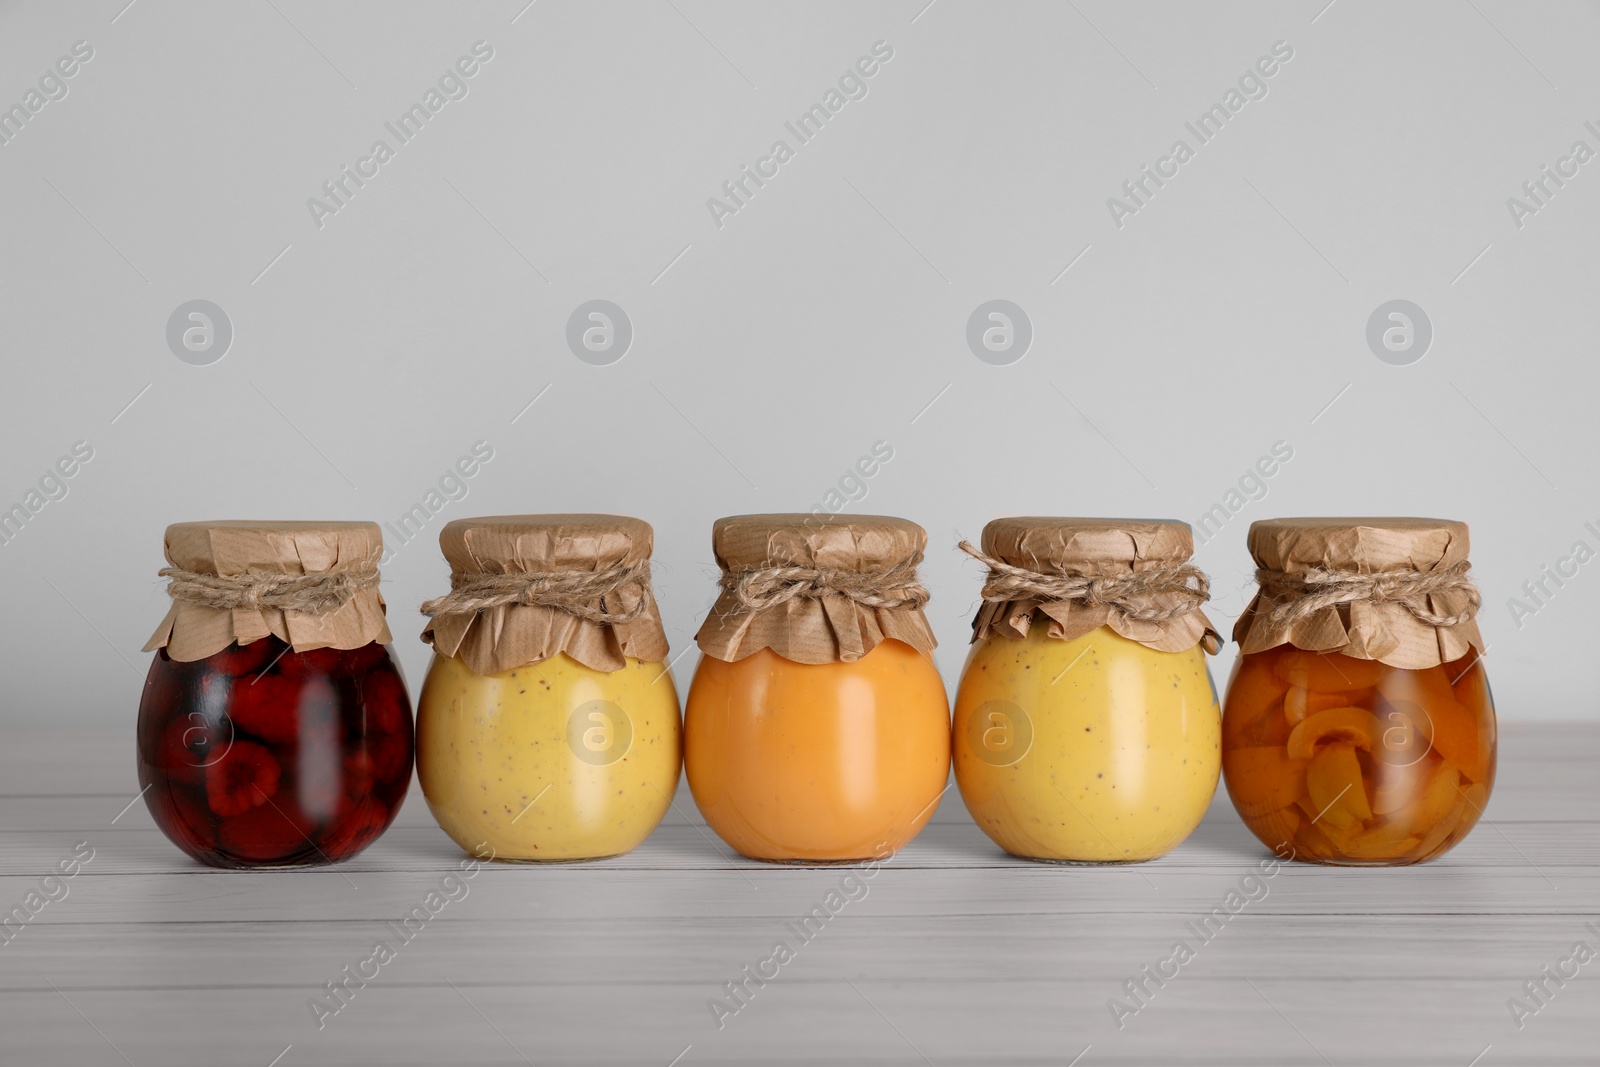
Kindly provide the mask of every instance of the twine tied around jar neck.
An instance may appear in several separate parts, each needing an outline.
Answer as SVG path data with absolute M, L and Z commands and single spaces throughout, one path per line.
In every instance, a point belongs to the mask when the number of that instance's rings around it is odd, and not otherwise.
M 798 598 L 813 599 L 839 597 L 865 607 L 890 610 L 923 607 L 930 598 L 929 592 L 916 578 L 917 559 L 913 558 L 884 570 L 861 572 L 793 565 L 724 572 L 719 587 L 734 596 L 744 611 L 754 612 L 766 610 Z
M 571 570 L 548 572 L 484 573 L 452 573 L 452 592 L 421 604 L 421 613 L 430 616 L 475 614 L 490 608 L 511 605 L 537 606 L 557 610 L 594 623 L 617 624 L 630 622 L 647 613 L 650 561 L 646 559 L 633 564 L 596 571 Z M 601 606 L 604 599 L 632 586 L 636 591 L 633 606 L 623 612 L 607 612 Z
M 1112 607 L 1127 619 L 1145 622 L 1164 622 L 1195 612 L 1209 599 L 1209 582 L 1203 571 L 1189 562 L 1130 573 L 1111 575 L 1080 575 L 1042 572 L 1006 563 L 982 553 L 966 540 L 956 547 L 990 568 L 980 595 L 986 603 L 1030 600 L 1053 601 L 1078 601 L 1090 606 L 1103 605 Z M 1139 603 L 1156 597 L 1167 606 Z
M 1414 570 L 1367 573 L 1315 567 L 1294 574 L 1260 567 L 1255 574 L 1262 591 L 1278 602 L 1267 617 L 1275 624 L 1290 624 L 1328 607 L 1354 602 L 1398 604 L 1419 621 L 1438 628 L 1450 628 L 1473 620 L 1481 604 L 1481 595 L 1469 577 L 1470 562 L 1464 560 L 1452 566 L 1428 572 Z M 1438 592 L 1464 596 L 1467 606 L 1453 615 L 1440 615 L 1428 610 L 1427 597 Z
M 377 587 L 380 573 L 374 565 L 360 568 L 300 575 L 261 573 L 222 576 L 173 567 L 163 568 L 158 574 L 169 579 L 168 592 L 172 600 L 220 610 L 272 609 L 316 616 L 326 615 L 352 602 L 361 590 Z

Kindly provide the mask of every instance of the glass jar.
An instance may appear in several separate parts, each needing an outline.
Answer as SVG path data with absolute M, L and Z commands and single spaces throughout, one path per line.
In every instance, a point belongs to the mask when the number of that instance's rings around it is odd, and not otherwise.
M 139 779 L 156 825 L 189 855 L 218 867 L 295 866 L 343 860 L 365 849 L 393 820 L 408 789 L 412 756 L 412 712 L 400 670 L 386 645 L 374 643 L 352 650 L 318 649 L 299 654 L 273 636 L 242 646 L 235 645 L 197 661 L 180 662 L 158 649 L 145 683 L 138 724 Z
M 949 712 L 943 682 L 929 655 L 935 643 L 921 608 L 928 597 L 914 577 L 927 540 L 922 528 L 903 519 L 877 517 L 819 518 L 802 514 L 725 517 L 713 526 L 713 548 L 723 572 L 722 594 L 696 637 L 702 652 L 688 698 L 685 719 L 685 770 L 696 802 L 714 832 L 745 857 L 776 862 L 849 862 L 884 857 L 905 845 L 930 818 L 949 779 Z
M 173 607 L 148 646 L 155 652 L 138 711 L 138 777 L 155 824 L 180 848 L 199 861 L 217 867 L 289 867 L 341 861 L 365 849 L 393 822 L 409 786 L 413 753 L 412 712 L 403 677 L 386 643 L 389 637 L 376 587 L 381 538 L 375 523 L 212 523 L 174 524 L 165 535 Z
M 1191 530 L 1183 522 L 1005 517 L 987 524 L 981 553 L 961 546 L 991 567 L 955 704 L 952 736 L 955 776 L 968 810 L 985 833 L 1008 853 L 1032 860 L 1077 863 L 1138 863 L 1167 853 L 1198 827 L 1213 797 L 1220 772 L 1220 710 L 1205 660 L 1221 643 L 1199 607 L 1205 598 L 1205 578 L 1188 562 L 1193 548 Z
M 436 650 L 418 703 L 418 777 L 438 825 L 463 849 L 480 858 L 528 862 L 591 860 L 623 854 L 640 844 L 663 819 L 676 788 L 681 765 L 681 728 L 677 694 L 665 660 L 668 648 L 647 575 L 654 531 L 639 519 L 599 515 L 548 515 L 455 520 L 441 531 L 441 546 L 452 567 L 452 593 L 423 607 L 433 618 L 422 635 Z
M 1463 523 L 1424 519 L 1287 519 L 1256 522 L 1249 533 L 1263 587 L 1235 629 L 1243 648 L 1229 685 L 1223 724 L 1223 766 L 1229 794 L 1248 827 L 1266 844 L 1287 858 L 1340 865 L 1403 865 L 1437 858 L 1467 835 L 1487 805 L 1496 763 L 1496 721 L 1475 621 L 1478 596 L 1467 578 L 1467 529 Z

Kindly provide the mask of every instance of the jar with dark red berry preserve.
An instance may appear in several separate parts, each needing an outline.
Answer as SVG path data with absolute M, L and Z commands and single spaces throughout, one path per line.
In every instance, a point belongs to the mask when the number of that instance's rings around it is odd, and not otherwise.
M 414 753 L 413 713 L 399 666 L 388 647 L 390 637 L 377 584 L 381 534 L 374 523 L 221 521 L 174 524 L 165 538 L 171 608 L 146 647 L 155 652 L 139 707 L 138 769 L 145 800 L 158 827 L 194 859 L 218 867 L 283 867 L 330 863 L 350 858 L 372 843 L 392 822 L 408 790 Z

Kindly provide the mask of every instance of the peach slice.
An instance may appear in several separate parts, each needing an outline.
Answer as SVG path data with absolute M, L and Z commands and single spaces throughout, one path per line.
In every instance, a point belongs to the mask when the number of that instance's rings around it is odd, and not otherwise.
M 1395 825 L 1383 824 L 1355 835 L 1347 842 L 1346 853 L 1353 858 L 1369 860 L 1392 859 L 1402 857 L 1413 851 L 1420 843 L 1419 837 L 1404 832 L 1404 828 Z
M 1289 758 L 1281 746 L 1236 748 L 1224 751 L 1222 761 L 1228 792 L 1240 814 L 1248 819 L 1291 806 L 1301 791 L 1307 762 Z
M 1318 747 L 1336 741 L 1344 741 L 1364 750 L 1371 751 L 1374 739 L 1380 732 L 1379 722 L 1369 711 L 1351 706 L 1343 706 L 1315 713 L 1293 728 L 1287 742 L 1287 752 L 1290 759 L 1312 759 Z
M 1310 821 L 1315 815 L 1314 806 L 1308 797 L 1298 802 L 1298 809 L 1303 813 L 1310 810 L 1314 813 L 1305 816 L 1306 821 L 1301 825 L 1300 832 L 1303 836 L 1309 831 L 1314 831 L 1329 844 L 1324 858 L 1341 858 L 1350 854 L 1350 841 L 1365 830 L 1365 824 L 1337 807 L 1330 813 L 1322 813 L 1320 818 L 1314 824 Z
M 1456 767 L 1448 763 L 1440 762 L 1435 765 L 1419 792 L 1415 793 L 1411 802 L 1394 812 L 1391 818 L 1392 822 L 1409 828 L 1409 833 L 1425 837 L 1460 802 L 1466 800 L 1459 789 L 1460 775 Z
M 1357 659 L 1337 653 L 1325 654 L 1294 649 L 1282 657 L 1277 663 L 1277 673 L 1286 684 L 1322 693 L 1348 692 L 1376 686 L 1385 671 L 1378 661 Z
M 1373 707 L 1377 696 L 1377 687 L 1366 687 L 1361 689 L 1344 691 L 1339 693 L 1322 693 L 1312 694 L 1308 710 L 1312 713 L 1340 706 L 1354 706 L 1368 708 Z
M 1492 757 L 1490 738 L 1472 712 L 1453 699 L 1446 699 L 1426 706 L 1433 724 L 1433 746 L 1442 758 L 1455 767 L 1467 778 L 1475 782 L 1482 782 L 1487 778 Z
M 1286 807 L 1251 818 L 1249 825 L 1251 830 L 1270 848 L 1281 856 L 1285 854 L 1293 841 L 1304 819 L 1299 808 L 1292 803 Z
M 1461 795 L 1457 802 L 1446 815 L 1431 827 L 1422 838 L 1416 850 L 1417 860 L 1427 859 L 1439 849 L 1455 830 L 1475 817 L 1466 797 Z
M 1446 666 L 1446 672 L 1456 672 L 1457 681 L 1452 688 L 1459 704 L 1466 709 L 1478 731 L 1478 743 L 1481 777 L 1476 777 L 1469 772 L 1467 776 L 1477 782 L 1487 781 L 1493 775 L 1493 760 L 1496 741 L 1496 719 L 1487 679 L 1480 662 L 1461 673 L 1457 665 Z
M 1345 706 L 1372 707 L 1376 696 L 1376 690 L 1370 687 L 1358 690 L 1327 693 L 1308 690 L 1298 686 L 1291 686 L 1284 698 L 1284 714 L 1291 726 L 1296 725 L 1312 714 Z
M 1308 690 L 1300 686 L 1291 686 L 1285 694 L 1283 706 L 1284 716 L 1291 725 L 1298 725 L 1308 715 L 1310 695 Z
M 1425 713 L 1426 725 L 1421 727 L 1429 736 L 1433 749 L 1471 780 L 1482 781 L 1487 777 L 1492 741 L 1489 724 L 1458 701 L 1445 665 L 1417 670 L 1394 670 L 1387 675 L 1379 687 L 1380 696 L 1390 705 L 1413 714 L 1416 708 Z
M 1285 729 L 1279 707 L 1287 686 L 1278 679 L 1270 664 L 1244 658 L 1235 672 L 1226 695 L 1224 719 L 1224 745 L 1243 743 L 1254 745 L 1280 743 Z
M 1299 825 L 1294 840 L 1297 855 L 1301 858 L 1334 859 L 1340 856 L 1341 850 L 1323 830 L 1323 823 L 1313 824 L 1308 818 Z
M 1386 819 L 1377 819 L 1358 835 L 1358 840 L 1379 847 L 1410 838 L 1414 839 L 1420 836 L 1407 826 L 1394 820 Z
M 1474 659 L 1463 664 L 1463 659 L 1444 666 L 1447 678 L 1453 678 L 1452 690 L 1458 702 L 1471 711 L 1481 725 L 1488 725 L 1493 723 L 1493 703 L 1486 674 L 1482 665 L 1482 659 L 1474 653 Z
M 1340 830 L 1373 817 L 1362 780 L 1361 769 L 1354 745 L 1346 741 L 1337 741 L 1324 746 L 1307 766 L 1306 783 L 1310 801 L 1315 808 L 1313 816 Z
M 1377 701 L 1374 712 L 1383 729 L 1376 739 L 1380 742 L 1370 751 L 1377 761 L 1390 766 L 1406 766 L 1415 765 L 1432 751 L 1434 727 L 1432 719 L 1420 705 L 1407 701 L 1394 701 L 1381 697 Z
M 1408 765 L 1375 762 L 1372 782 L 1372 809 L 1377 816 L 1388 816 L 1398 811 L 1416 798 L 1422 790 L 1438 760 L 1425 758 Z

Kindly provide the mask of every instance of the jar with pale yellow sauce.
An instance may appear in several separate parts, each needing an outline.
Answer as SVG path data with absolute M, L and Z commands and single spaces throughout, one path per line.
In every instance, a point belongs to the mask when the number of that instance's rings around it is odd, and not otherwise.
M 1213 797 L 1220 772 L 1220 709 L 1204 658 L 1220 648 L 1220 638 L 1199 608 L 1208 595 L 1205 577 L 1189 561 L 1194 546 L 1188 525 L 1177 521 L 1014 517 L 995 520 L 984 529 L 981 553 L 963 541 L 961 547 L 991 568 L 955 704 L 952 732 L 954 771 L 964 801 L 979 826 L 1005 851 L 1029 860 L 1075 863 L 1129 863 L 1153 859 L 1173 849 L 1199 825 Z
M 627 853 L 648 837 L 671 805 L 681 766 L 681 723 L 677 696 L 666 660 L 668 647 L 649 581 L 652 528 L 639 519 L 600 515 L 543 515 L 454 520 L 441 531 L 441 549 L 452 567 L 452 592 L 422 606 L 431 619 L 422 636 L 436 649 L 418 703 L 417 774 L 434 819 L 459 846 L 478 857 L 523 862 L 590 860 Z

